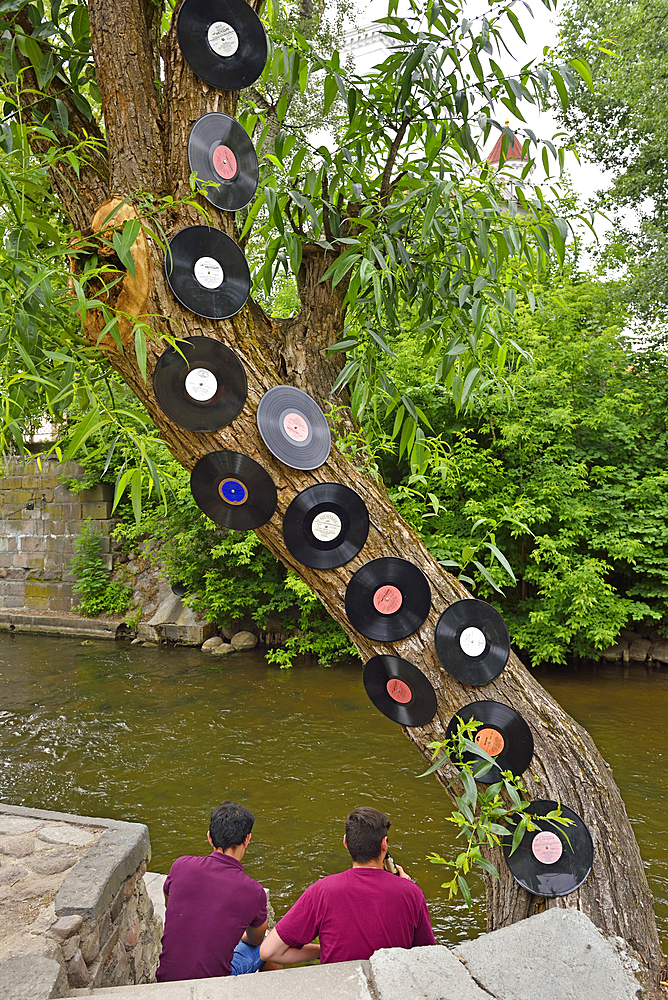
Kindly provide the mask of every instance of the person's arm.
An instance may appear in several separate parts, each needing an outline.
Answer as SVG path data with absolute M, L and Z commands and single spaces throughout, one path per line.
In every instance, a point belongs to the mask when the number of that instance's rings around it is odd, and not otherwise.
M 241 941 L 251 946 L 256 947 L 261 944 L 264 939 L 268 925 L 268 917 L 261 925 L 257 926 L 249 925 L 243 935 Z
M 432 928 L 429 914 L 424 896 L 420 889 L 421 901 L 418 920 L 413 937 L 412 947 L 416 947 L 432 945 L 436 944 Z
M 283 965 L 291 965 L 314 960 L 320 958 L 320 945 L 313 943 L 307 944 L 299 948 L 291 947 L 284 942 L 274 927 L 261 944 L 260 951 L 260 958 L 264 961 L 279 963 Z

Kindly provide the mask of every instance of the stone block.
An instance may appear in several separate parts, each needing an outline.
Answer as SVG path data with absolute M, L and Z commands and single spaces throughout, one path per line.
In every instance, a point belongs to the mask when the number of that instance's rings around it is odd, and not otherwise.
M 437 945 L 407 949 L 397 948 L 381 949 L 373 954 L 370 960 L 372 982 L 379 1000 L 397 1000 L 401 998 L 418 997 L 422 1000 L 489 1000 L 489 995 L 476 984 L 457 957 L 447 947 Z
M 59 918 L 49 929 L 49 934 L 59 939 L 64 940 L 77 933 L 82 925 L 82 919 L 80 915 L 75 914 L 68 916 Z
M 106 483 L 99 483 L 94 486 L 80 492 L 78 495 L 81 501 L 85 503 L 98 502 L 113 502 L 114 490 L 113 485 Z
M 62 511 L 61 517 L 66 521 L 79 520 L 82 518 L 82 504 L 79 502 L 74 502 L 70 503 L 64 503 L 59 505 Z
M 55 501 L 49 505 L 47 513 L 47 521 L 52 522 L 64 520 L 66 519 L 65 510 L 68 505 Z
M 44 1000 L 55 997 L 63 996 L 68 984 L 66 973 L 58 962 L 41 955 L 27 954 L 7 959 L 0 966 L 0 996 L 5 1000 Z
M 661 641 L 652 645 L 648 654 L 650 658 L 663 663 L 668 663 L 668 642 Z
M 100 501 L 98 502 L 85 502 L 81 504 L 81 517 L 86 519 L 107 520 L 111 515 L 111 501 Z
M 258 643 L 258 637 L 249 631 L 241 631 L 232 635 L 231 642 L 232 646 L 237 650 L 254 649 Z
M 97 840 L 99 836 L 98 832 L 63 823 L 64 824 L 48 824 L 43 826 L 39 831 L 37 835 L 39 839 L 49 844 L 68 845 L 80 847 L 90 845 Z
M 78 934 L 75 934 L 63 942 L 61 948 L 63 957 L 65 961 L 70 961 L 80 949 L 79 948 L 80 938 Z
M 223 642 L 222 644 L 210 650 L 210 655 L 214 657 L 227 656 L 237 652 L 234 646 L 228 642 Z
M 214 636 L 204 641 L 201 648 L 203 652 L 207 652 L 215 648 L 221 644 L 224 640 L 219 636 Z
M 635 1000 L 641 984 L 630 969 L 628 955 L 625 962 L 615 945 L 605 938 L 588 917 L 578 910 L 553 907 L 539 914 L 457 946 L 454 954 L 462 958 L 469 972 L 481 987 L 499 1000 L 534 1000 L 538 991 L 543 1000 Z
M 67 973 L 70 986 L 74 988 L 80 988 L 88 986 L 91 982 L 92 978 L 85 963 L 80 949 L 77 949 L 74 955 L 67 963 Z
M 24 593 L 24 584 L 22 581 L 14 580 L 2 580 L 0 583 L 0 602 L 1 604 L 6 596 L 22 596 Z
M 3 599 L 2 604 L 6 609 L 11 609 L 22 608 L 25 604 L 25 600 L 23 596 L 19 597 L 8 597 Z
M 644 662 L 647 657 L 651 644 L 649 640 L 645 639 L 636 639 L 629 645 L 629 659 L 640 662 Z
M 33 832 L 41 826 L 42 822 L 38 819 L 12 815 L 4 815 L 0 814 L 0 834 L 6 834 L 12 836 L 16 836 Z
M 76 502 L 77 498 L 77 495 L 71 491 L 63 484 L 58 484 L 54 490 L 54 501 L 61 503 L 67 503 Z
M 88 922 L 86 929 L 88 932 L 85 936 L 82 932 L 80 948 L 84 959 L 88 966 L 94 961 L 100 949 L 99 925 L 95 922 Z

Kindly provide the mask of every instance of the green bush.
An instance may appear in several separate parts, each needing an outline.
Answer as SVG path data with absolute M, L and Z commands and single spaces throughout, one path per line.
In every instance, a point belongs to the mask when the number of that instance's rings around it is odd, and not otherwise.
M 78 600 L 77 610 L 90 618 L 103 613 L 121 615 L 128 611 L 132 589 L 111 579 L 111 575 L 104 562 L 101 551 L 101 536 L 88 521 L 75 544 L 75 554 L 72 559 L 71 568 L 76 580 L 73 591 Z

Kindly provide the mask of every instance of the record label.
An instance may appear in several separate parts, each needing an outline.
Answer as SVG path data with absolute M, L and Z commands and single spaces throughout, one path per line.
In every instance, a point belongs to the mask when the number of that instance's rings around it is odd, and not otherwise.
M 472 657 L 481 655 L 485 650 L 487 643 L 486 637 L 482 631 L 474 626 L 464 629 L 460 636 L 460 645 L 463 652 L 468 656 Z
M 194 274 L 196 279 L 204 288 L 211 289 L 217 288 L 224 282 L 224 274 L 222 266 L 215 259 L 205 256 L 197 260 L 194 265 Z
M 454 739 L 461 721 L 466 723 L 474 720 L 481 724 L 472 741 L 496 761 L 486 774 L 476 775 L 476 781 L 489 784 L 502 780 L 502 771 L 509 771 L 519 776 L 529 767 L 534 751 L 533 735 L 529 726 L 522 716 L 508 705 L 495 701 L 478 701 L 465 706 L 457 712 L 448 725 L 447 738 Z M 474 770 L 484 764 L 483 759 L 466 750 L 461 757 L 461 762 L 472 766 Z M 453 765 L 458 766 L 460 761 L 452 758 Z
M 537 860 L 544 864 L 554 864 L 561 858 L 563 851 L 563 847 L 561 842 L 556 834 L 548 831 L 543 831 L 534 835 L 531 845 L 532 852 Z
M 406 560 L 396 557 L 381 557 L 365 564 L 353 575 L 346 589 L 345 606 L 347 617 L 355 629 L 368 638 L 386 642 L 405 638 L 419 629 L 427 617 L 431 606 L 431 593 L 427 579 L 418 567 Z
M 248 456 L 231 451 L 218 451 L 203 456 L 196 464 L 191 473 L 191 490 L 194 500 L 203 512 L 217 524 L 236 530 L 244 531 L 264 525 L 273 516 L 277 503 L 277 493 L 273 481 L 264 468 Z
M 390 719 L 402 725 L 414 727 L 426 725 L 436 715 L 437 705 L 436 694 L 428 678 L 413 664 L 399 657 L 391 655 L 379 655 L 371 658 L 364 667 L 363 676 L 364 687 L 370 699 L 379 710 Z
M 243 483 L 235 479 L 226 479 L 221 481 L 218 488 L 222 499 L 231 504 L 235 505 L 239 505 L 246 502 L 248 498 L 248 492 Z
M 378 612 L 386 615 L 393 614 L 400 609 L 403 602 L 402 592 L 394 586 L 389 585 L 380 588 L 373 594 L 373 605 Z
M 166 276 L 171 289 L 178 301 L 196 315 L 211 319 L 227 319 L 239 312 L 248 299 L 251 283 L 249 267 L 243 252 L 233 240 L 220 230 L 204 226 L 192 226 L 181 230 L 171 239 L 165 261 Z
M 483 601 L 474 599 L 465 599 L 453 603 L 440 617 L 435 630 L 435 645 L 440 661 L 449 673 L 463 684 L 475 686 L 487 684 L 502 672 L 510 656 L 510 641 L 507 627 L 501 615 L 490 605 Z
M 280 385 L 271 389 L 263 395 L 258 406 L 256 420 L 261 437 L 274 456 L 289 467 L 305 471 L 317 468 L 325 462 L 331 450 L 331 433 L 324 414 L 313 398 L 294 386 Z
M 397 678 L 393 678 L 387 682 L 386 689 L 391 698 L 398 703 L 402 704 L 406 704 L 411 701 L 413 696 L 410 687 L 403 681 Z
M 251 86 L 262 73 L 267 57 L 267 41 L 262 22 L 251 6 L 244 0 L 185 0 L 179 10 L 177 25 L 177 38 L 184 58 L 195 74 L 211 86 L 221 90 L 233 91 Z
M 557 801 L 537 800 L 528 804 L 526 811 L 531 815 L 538 830 L 526 831 L 515 851 L 511 853 L 513 827 L 504 838 L 503 850 L 507 865 L 518 883 L 534 895 L 546 897 L 566 896 L 578 889 L 589 875 L 593 863 L 594 847 L 590 831 L 579 815 L 565 805 L 561 804 L 561 816 L 573 822 L 565 827 L 544 818 L 549 812 L 558 809 Z
M 191 431 L 206 432 L 215 431 L 231 423 L 243 408 L 247 392 L 247 382 L 244 367 L 234 352 L 215 338 L 193 337 L 177 342 L 177 348 L 169 347 L 158 360 L 153 377 L 153 386 L 157 401 L 164 413 L 179 426 Z
M 313 535 L 318 541 L 325 542 L 329 542 L 334 540 L 340 535 L 342 528 L 342 522 L 335 512 L 331 511 L 324 511 L 315 516 L 311 524 L 311 530 Z
M 489 755 L 493 757 L 497 756 L 504 750 L 505 744 L 504 738 L 497 730 L 487 727 L 479 730 L 475 737 L 475 743 Z
M 214 53 L 222 57 L 229 57 L 235 54 L 239 47 L 239 39 L 237 33 L 231 25 L 223 21 L 217 21 L 212 23 L 208 29 L 207 38 L 209 44 Z
M 213 166 L 217 173 L 222 179 L 227 180 L 234 178 L 237 173 L 237 161 L 231 149 L 225 145 L 218 145 L 212 153 Z
M 282 417 L 282 425 L 286 435 L 290 441 L 301 444 L 306 443 L 310 435 L 310 428 L 306 419 L 301 415 L 296 413 L 288 412 Z
M 305 565 L 321 569 L 334 568 L 349 562 L 361 549 L 366 542 L 369 526 L 369 517 L 365 504 L 355 491 L 339 483 L 319 483 L 299 493 L 289 505 L 283 520 L 283 533 L 287 548 L 293 556 Z

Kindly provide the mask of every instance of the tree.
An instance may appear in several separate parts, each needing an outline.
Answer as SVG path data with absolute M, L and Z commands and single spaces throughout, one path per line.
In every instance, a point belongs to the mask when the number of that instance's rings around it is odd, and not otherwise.
M 629 295 L 638 313 L 652 319 L 666 314 L 665 280 L 666 259 L 665 244 L 668 227 L 668 125 L 667 105 L 668 89 L 665 71 L 665 53 L 668 42 L 668 4 L 663 0 L 654 3 L 647 0 L 571 0 L 563 8 L 560 25 L 560 46 L 565 58 L 584 58 L 589 62 L 596 85 L 593 89 L 579 83 L 572 93 L 568 112 L 557 106 L 558 119 L 574 143 L 590 159 L 613 173 L 611 188 L 598 194 L 601 204 L 612 211 L 631 208 L 640 216 L 640 233 L 630 232 L 623 220 L 610 237 L 609 259 L 613 267 L 621 261 L 629 265 Z
M 36 2 L 6 0 L 5 96 L 15 142 L 30 141 L 33 155 L 60 154 L 50 169 L 51 184 L 74 228 L 72 286 L 85 331 L 146 408 L 172 453 L 187 469 L 212 450 L 227 449 L 251 455 L 269 471 L 278 489 L 278 514 L 256 532 L 266 546 L 301 577 L 349 634 L 365 660 L 377 653 L 395 653 L 419 665 L 438 692 L 439 710 L 430 725 L 405 731 L 423 757 L 430 760 L 429 743 L 443 738 L 451 716 L 472 694 L 439 666 L 431 637 L 439 613 L 468 592 L 432 558 L 413 530 L 398 515 L 366 463 L 364 447 L 334 447 L 327 463 L 313 473 L 300 473 L 274 460 L 257 433 L 254 416 L 260 395 L 279 381 L 290 381 L 329 405 L 331 393 L 349 383 L 354 416 L 375 403 L 377 390 L 395 415 L 396 435 L 413 456 L 426 445 L 422 417 L 408 396 L 397 398 L 378 361 L 388 347 L 383 332 L 399 328 L 407 312 L 416 313 L 429 351 L 442 353 L 439 376 L 462 407 L 482 380 L 502 379 L 512 346 L 512 315 L 517 295 L 533 297 L 521 273 L 509 283 L 507 261 L 517 256 L 539 270 L 552 246 L 562 253 L 568 226 L 551 212 L 539 192 L 516 191 L 525 216 L 512 217 L 480 158 L 476 138 L 485 140 L 496 127 L 493 109 L 499 101 L 519 114 L 518 100 L 538 100 L 552 80 L 566 96 L 566 82 L 587 66 L 522 68 L 508 79 L 497 62 L 502 25 L 521 30 L 511 3 L 499 5 L 492 17 L 464 19 L 457 1 L 412 7 L 408 17 L 399 17 L 393 2 L 382 24 L 393 44 L 389 57 L 367 80 L 344 74 L 337 54 L 324 61 L 299 34 L 275 40 L 274 54 L 291 80 L 321 74 L 327 111 L 340 93 L 344 111 L 338 135 L 304 174 L 292 137 L 278 134 L 259 197 L 242 223 L 241 240 L 256 221 L 268 240 L 258 278 L 268 287 L 278 266 L 295 273 L 302 307 L 295 318 L 275 321 L 252 301 L 228 322 L 205 321 L 175 304 L 163 276 L 164 237 L 202 220 L 202 207 L 191 193 L 186 150 L 190 124 L 207 110 L 236 112 L 238 94 L 214 91 L 194 76 L 181 57 L 173 22 L 153 0 L 124 0 L 112 6 L 97 0 L 60 9 L 55 0 L 49 22 Z M 657 968 L 660 956 L 652 904 L 636 842 L 611 774 L 586 732 L 564 713 L 513 655 L 505 671 L 483 693 L 514 704 L 531 726 L 537 743 L 530 779 L 537 797 L 560 799 L 576 810 L 592 830 L 596 847 L 593 873 L 576 894 L 550 904 L 579 906 L 605 931 L 625 937 Z M 157 406 L 148 376 L 167 343 L 185 335 L 215 336 L 232 346 L 245 365 L 249 386 L 248 404 L 231 426 L 212 434 L 187 433 L 170 422 Z M 284 547 L 280 519 L 296 493 L 320 480 L 347 483 L 363 496 L 371 518 L 369 539 L 361 554 L 343 568 L 317 573 L 295 562 Z M 380 555 L 398 555 L 420 566 L 430 581 L 433 605 L 423 629 L 403 641 L 380 645 L 355 633 L 343 614 L 346 583 L 361 564 Z M 25 350 L 37 380 L 63 376 L 79 348 L 48 323 Z M 536 905 L 496 858 L 502 877 L 488 880 L 488 922 L 491 929 L 525 917 Z M 105 413 L 93 406 L 80 423 L 78 444 L 105 423 Z M 235 219 L 206 206 L 213 224 L 234 235 Z M 17 241 L 13 261 L 29 271 L 30 259 Z M 118 486 L 142 489 L 138 468 Z M 344 364 L 342 349 L 350 332 L 356 354 Z M 350 416 L 343 416 L 343 440 L 350 441 Z M 17 315 L 26 309 L 27 288 L 16 304 Z M 527 149 L 537 141 L 527 130 Z

